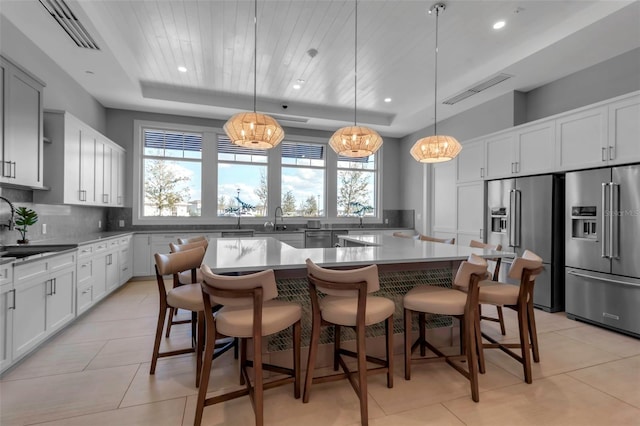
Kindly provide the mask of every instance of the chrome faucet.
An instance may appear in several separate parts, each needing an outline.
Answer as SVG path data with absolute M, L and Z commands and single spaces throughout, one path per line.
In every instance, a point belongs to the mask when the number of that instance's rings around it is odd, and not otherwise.
M 276 208 L 274 214 L 274 230 L 278 230 L 278 220 L 277 222 L 278 216 L 278 211 L 280 212 L 280 216 L 279 216 L 281 220 L 282 229 L 284 229 L 283 212 L 282 208 L 279 206 L 277 207 Z
M 5 228 L 9 230 L 13 230 L 15 223 L 15 209 L 13 205 L 7 198 L 0 196 L 0 199 L 4 201 L 9 205 L 11 212 L 11 216 L 8 222 L 8 224 L 2 223 L 0 225 L 0 229 Z

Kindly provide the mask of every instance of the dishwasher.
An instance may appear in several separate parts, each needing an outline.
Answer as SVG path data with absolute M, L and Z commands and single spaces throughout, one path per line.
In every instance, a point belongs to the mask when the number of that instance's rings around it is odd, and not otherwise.
M 306 230 L 305 233 L 305 248 L 332 248 L 332 230 L 324 230 L 310 231 Z

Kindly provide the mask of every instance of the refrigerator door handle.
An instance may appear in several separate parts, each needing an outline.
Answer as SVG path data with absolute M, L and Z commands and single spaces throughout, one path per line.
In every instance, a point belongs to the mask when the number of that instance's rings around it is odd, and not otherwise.
M 570 270 L 566 273 L 576 276 L 584 278 L 613 283 L 627 286 L 636 287 L 640 288 L 640 284 L 636 284 L 631 282 L 613 279 L 611 278 L 606 278 L 592 275 L 580 273 L 574 270 Z
M 620 213 L 619 196 L 619 184 L 612 182 L 609 183 L 610 189 L 610 205 L 609 228 L 609 254 L 611 258 L 619 259 L 619 240 L 618 242 L 619 234 Z
M 608 214 L 607 209 L 607 190 L 608 184 L 603 182 L 601 188 L 601 228 L 600 232 L 601 236 L 601 258 L 608 258 L 607 247 L 607 223 L 606 219 Z
M 520 247 L 521 216 L 520 205 L 520 201 L 521 191 L 514 189 L 510 191 L 510 205 L 511 217 L 509 237 L 509 245 L 512 247 Z

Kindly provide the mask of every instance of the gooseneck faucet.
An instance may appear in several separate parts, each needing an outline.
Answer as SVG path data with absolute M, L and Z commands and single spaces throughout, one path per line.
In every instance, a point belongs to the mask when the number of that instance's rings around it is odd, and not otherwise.
M 8 222 L 8 224 L 4 223 L 0 223 L 0 229 L 5 228 L 9 230 L 13 230 L 15 223 L 15 209 L 11 201 L 4 197 L 0 196 L 0 199 L 4 201 L 9 205 L 11 212 L 11 216 Z
M 277 207 L 276 208 L 274 214 L 274 230 L 277 230 L 278 228 L 278 220 L 277 222 L 278 216 L 278 210 L 280 213 L 279 217 L 280 217 L 281 224 L 284 228 L 283 215 L 283 211 L 281 207 L 279 206 Z

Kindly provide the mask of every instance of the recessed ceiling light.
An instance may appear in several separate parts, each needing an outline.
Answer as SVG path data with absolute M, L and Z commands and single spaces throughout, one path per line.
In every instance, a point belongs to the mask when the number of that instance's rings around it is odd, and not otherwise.
M 294 84 L 293 87 L 293 89 L 298 90 L 302 87 L 301 86 L 300 84 Z
M 500 21 L 496 21 L 498 22 L 494 23 L 493 28 L 494 29 L 496 30 L 501 29 L 505 26 L 506 22 L 502 20 Z
M 305 83 L 305 80 L 303 79 L 297 79 L 297 81 L 300 85 L 301 84 Z
M 94 73 L 94 72 L 90 70 L 86 70 L 85 73 L 89 75 L 93 75 Z
M 179 72 L 185 73 L 187 72 L 187 68 L 183 66 L 179 66 L 178 69 Z
M 384 99 L 385 104 L 386 103 L 390 103 L 392 100 L 392 99 L 388 97 Z

